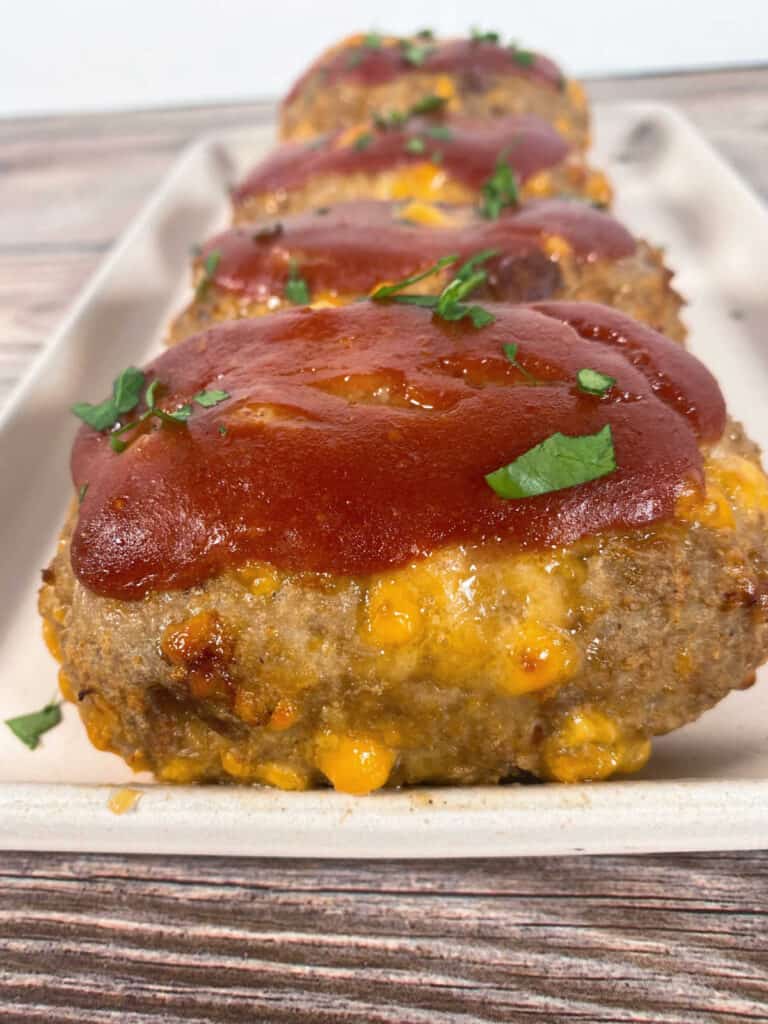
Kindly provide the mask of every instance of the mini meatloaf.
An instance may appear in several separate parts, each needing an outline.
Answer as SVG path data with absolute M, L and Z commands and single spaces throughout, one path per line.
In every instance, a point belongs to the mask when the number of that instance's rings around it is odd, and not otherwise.
M 557 298 L 597 301 L 618 308 L 681 342 L 686 334 L 679 316 L 681 299 L 673 289 L 660 252 L 632 235 L 611 216 L 579 201 L 541 200 L 502 213 L 496 220 L 488 220 L 466 207 L 440 207 L 433 204 L 360 201 L 266 223 L 239 226 L 213 238 L 202 248 L 194 267 L 195 295 L 190 305 L 172 324 L 169 341 L 175 343 L 218 321 L 261 315 L 291 304 L 344 305 L 370 293 L 381 283 L 398 281 L 425 270 L 447 255 L 457 254 L 455 263 L 407 288 L 411 293 L 434 294 L 450 277 L 459 262 L 481 252 L 493 253 L 484 263 L 488 276 L 477 295 L 515 302 Z
M 443 40 L 421 37 L 383 37 L 375 34 L 352 36 L 326 51 L 296 82 L 281 105 L 281 132 L 283 139 L 303 139 L 352 125 L 374 115 L 409 109 L 425 95 L 436 95 L 445 101 L 448 111 L 479 119 L 509 114 L 535 114 L 552 124 L 562 135 L 583 149 L 589 142 L 589 116 L 585 93 L 578 83 L 566 80 L 557 66 L 548 58 L 513 45 L 504 45 L 494 32 L 479 37 Z
M 509 205 L 516 200 L 554 196 L 577 196 L 606 207 L 613 197 L 606 175 L 589 167 L 581 153 L 571 148 L 545 121 L 533 116 L 511 116 L 489 121 L 404 115 L 401 119 L 380 119 L 311 141 L 283 144 L 266 157 L 233 193 L 234 221 L 249 221 L 255 218 L 301 211 L 356 199 L 396 200 L 409 198 L 432 202 L 476 204 L 493 213 L 494 204 Z
M 245 781 L 298 789 L 329 784 L 353 794 L 408 783 L 492 783 L 525 773 L 569 783 L 635 771 L 648 759 L 651 737 L 680 727 L 749 681 L 768 653 L 767 483 L 755 447 L 727 417 L 720 391 L 708 371 L 683 348 L 607 307 L 575 303 L 444 307 L 442 318 L 419 306 L 368 301 L 338 309 L 300 309 L 214 327 L 120 378 L 121 413 L 99 431 L 83 425 L 72 451 L 73 480 L 80 497 L 41 590 L 40 605 L 52 647 L 60 653 L 62 690 L 78 706 L 92 742 L 167 781 Z

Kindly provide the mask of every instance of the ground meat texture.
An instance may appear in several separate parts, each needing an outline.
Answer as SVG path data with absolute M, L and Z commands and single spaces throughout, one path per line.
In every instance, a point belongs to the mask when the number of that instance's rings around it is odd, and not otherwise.
M 307 283 L 311 303 L 316 306 L 344 305 L 370 293 L 381 281 L 399 280 L 427 268 L 447 253 L 458 253 L 462 261 L 482 250 L 494 249 L 498 254 L 485 264 L 489 279 L 473 298 L 520 302 L 552 298 L 596 301 L 623 311 L 676 340 L 684 341 L 685 329 L 680 317 L 681 299 L 671 285 L 671 276 L 660 251 L 634 238 L 611 215 L 575 201 L 542 200 L 505 212 L 493 222 L 468 209 L 413 202 L 389 203 L 362 200 L 259 224 L 243 225 L 217 236 L 204 245 L 194 264 L 195 298 L 171 326 L 169 341 L 173 345 L 217 322 L 262 315 L 291 305 L 288 281 L 296 273 Z M 455 274 L 457 264 L 412 286 L 413 293 L 434 294 Z M 215 270 L 209 277 L 204 267 L 212 254 L 219 254 Z
M 532 113 L 544 119 L 577 146 L 585 149 L 589 140 L 589 120 L 586 97 L 579 83 L 566 80 L 556 66 L 545 57 L 489 40 L 403 40 L 385 36 L 377 48 L 366 45 L 366 37 L 353 36 L 324 53 L 292 87 L 281 108 L 281 134 L 284 139 L 303 139 L 359 122 L 376 113 L 408 109 L 428 94 L 444 98 L 448 111 L 479 118 Z M 415 59 L 408 59 L 409 46 L 422 48 Z
M 693 720 L 732 689 L 747 685 L 768 652 L 768 568 L 765 545 L 768 490 L 754 447 L 731 425 L 722 440 L 706 453 L 707 494 L 683 493 L 672 520 L 637 530 L 593 537 L 566 548 L 515 554 L 492 543 L 445 548 L 398 570 L 361 577 L 282 572 L 265 563 L 249 563 L 187 590 L 151 593 L 138 602 L 99 597 L 74 579 L 69 558 L 70 523 L 46 576 L 39 603 L 53 646 L 60 653 L 62 693 L 76 702 L 93 744 L 166 781 L 244 781 L 297 789 L 327 784 L 354 794 L 403 783 L 492 783 L 524 773 L 567 782 L 599 779 L 640 768 L 649 755 L 649 739 Z
M 411 199 L 480 205 L 488 182 L 498 173 L 499 164 L 511 167 L 521 199 L 534 199 L 552 196 L 578 196 L 603 207 L 610 204 L 613 195 L 606 176 L 589 165 L 581 152 L 572 148 L 549 124 L 531 115 L 482 120 L 446 116 L 439 111 L 430 116 L 408 116 L 396 121 L 377 119 L 306 142 L 291 142 L 278 147 L 254 167 L 233 193 L 234 218 L 237 223 L 264 216 L 303 211 L 356 199 Z

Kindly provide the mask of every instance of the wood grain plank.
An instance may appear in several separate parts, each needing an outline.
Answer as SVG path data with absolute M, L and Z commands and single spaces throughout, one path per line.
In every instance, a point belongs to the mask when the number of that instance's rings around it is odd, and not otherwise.
M 768 1019 L 768 853 L 738 855 L 449 862 L 331 862 L 9 854 L 0 866 L 0 1003 L 9 1019 L 198 1021 L 209 1020 L 440 1022 L 532 1020 L 646 1022 L 756 1021 Z

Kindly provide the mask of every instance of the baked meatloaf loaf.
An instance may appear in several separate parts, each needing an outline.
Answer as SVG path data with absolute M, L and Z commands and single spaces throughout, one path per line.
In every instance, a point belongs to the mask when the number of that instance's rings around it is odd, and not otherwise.
M 534 116 L 506 116 L 493 121 L 406 114 L 396 118 L 381 118 L 306 142 L 284 143 L 258 164 L 233 192 L 234 220 L 239 221 L 306 210 L 356 199 L 417 199 L 426 201 L 476 205 L 488 216 L 521 200 L 554 196 L 578 196 L 603 207 L 610 204 L 612 193 L 605 174 L 590 167 L 581 153 L 571 148 L 549 124 Z
M 409 109 L 425 95 L 436 95 L 445 100 L 448 111 L 482 119 L 507 114 L 535 114 L 551 123 L 563 135 L 582 149 L 589 143 L 588 103 L 579 83 L 567 80 L 555 63 L 545 57 L 511 44 L 505 45 L 497 33 L 472 33 L 468 38 L 436 40 L 429 32 L 402 38 L 374 34 L 350 36 L 321 55 L 296 82 L 281 105 L 281 132 L 283 139 L 303 139 L 357 123 L 370 116 Z
M 291 305 L 342 305 L 355 301 L 382 284 L 425 274 L 404 289 L 412 293 L 439 292 L 450 279 L 460 262 L 480 253 L 486 275 L 474 294 L 500 301 L 529 301 L 550 298 L 588 300 L 615 306 L 679 341 L 686 335 L 679 314 L 682 301 L 672 286 L 660 252 L 632 235 L 611 216 L 578 201 L 542 200 L 502 212 L 496 220 L 489 220 L 468 207 L 443 207 L 416 201 L 395 203 L 364 201 L 348 203 L 258 224 L 243 225 L 214 237 L 202 247 L 194 266 L 195 295 L 186 310 L 173 322 L 169 340 L 174 343 L 218 321 L 261 315 Z M 425 271 L 452 254 L 456 260 L 430 274 Z
M 570 783 L 638 770 L 649 756 L 651 738 L 692 721 L 733 689 L 748 685 L 768 651 L 767 483 L 755 447 L 727 417 L 720 391 L 708 371 L 679 345 L 611 309 L 591 304 L 549 302 L 518 306 L 468 302 L 471 265 L 443 304 L 400 302 L 396 293 L 337 309 L 301 309 L 216 326 L 168 350 L 142 371 L 124 371 L 110 400 L 76 409 L 85 421 L 73 447 L 72 472 L 78 499 L 40 593 L 47 631 L 62 660 L 62 690 L 77 704 L 92 742 L 167 781 L 248 781 L 294 790 L 327 784 L 354 794 L 411 782 L 492 783 L 525 773 Z

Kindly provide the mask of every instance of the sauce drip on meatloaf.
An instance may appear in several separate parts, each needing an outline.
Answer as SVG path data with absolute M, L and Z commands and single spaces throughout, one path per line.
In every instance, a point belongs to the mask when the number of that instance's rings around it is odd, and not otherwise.
M 290 258 L 295 258 L 302 277 L 306 280 L 312 293 L 333 290 L 347 294 L 367 293 L 380 282 L 399 280 L 431 265 L 447 254 L 458 254 L 462 261 L 481 250 L 497 250 L 497 255 L 483 265 L 489 274 L 489 292 L 496 299 L 518 298 L 508 292 L 514 269 L 528 262 L 544 279 L 551 280 L 553 265 L 548 258 L 540 259 L 545 236 L 557 235 L 566 241 L 578 257 L 621 259 L 636 251 L 633 236 L 609 215 L 576 201 L 544 200 L 503 214 L 494 222 L 473 216 L 463 225 L 437 229 L 407 220 L 408 205 L 373 201 L 359 201 L 332 207 L 326 212 L 295 215 L 269 226 L 247 226 L 231 229 L 211 239 L 202 249 L 201 259 L 220 253 L 211 280 L 220 288 L 261 300 L 284 289 Z M 545 289 L 528 297 L 537 298 L 552 292 Z
M 318 176 L 333 174 L 376 173 L 388 168 L 436 160 L 451 177 L 473 188 L 480 188 L 492 174 L 500 156 L 508 163 L 520 181 L 524 182 L 540 171 L 550 169 L 561 163 L 570 151 L 567 143 L 557 131 L 546 122 L 534 115 L 518 115 L 485 121 L 463 118 L 432 119 L 416 117 L 397 127 L 378 128 L 372 123 L 350 131 L 337 132 L 309 142 L 286 143 L 273 150 L 246 178 L 233 194 L 234 203 L 241 203 L 251 196 L 280 189 L 296 188 Z
M 72 567 L 83 584 L 95 592 L 120 598 L 138 597 L 148 591 L 188 587 L 255 557 L 284 568 L 342 575 L 374 572 L 410 561 L 448 543 L 494 538 L 531 548 L 565 543 L 612 528 L 633 528 L 670 515 L 683 488 L 704 481 L 699 441 L 715 441 L 724 430 L 724 402 L 714 378 L 695 358 L 665 338 L 606 307 L 580 303 L 543 303 L 531 306 L 488 306 L 497 319 L 479 329 L 466 320 L 446 322 L 417 307 L 366 302 L 339 309 L 301 310 L 219 325 L 169 350 L 148 365 L 146 380 L 159 380 L 155 396 L 159 406 L 172 410 L 204 389 L 220 389 L 230 396 L 210 408 L 197 407 L 183 425 L 147 419 L 118 455 L 105 434 L 83 426 L 76 438 L 71 465 L 76 488 L 88 484 L 72 543 Z M 558 431 L 571 436 L 597 433 L 608 423 L 612 429 L 618 470 L 584 485 L 522 500 L 502 500 L 483 478 Z M 575 374 L 585 366 L 617 379 L 602 399 L 579 391 Z M 517 366 L 506 359 L 502 345 L 518 344 Z
M 365 86 L 374 86 L 389 82 L 401 75 L 415 72 L 455 74 L 481 83 L 489 74 L 506 74 L 526 77 L 558 89 L 562 87 L 563 77 L 558 65 L 540 54 L 523 51 L 488 40 L 468 39 L 423 41 L 423 58 L 417 62 L 408 59 L 405 40 L 385 36 L 378 47 L 368 46 L 363 38 L 358 45 L 343 45 L 320 57 L 294 84 L 284 101 L 288 105 L 301 93 L 310 78 L 321 74 L 324 86 L 350 80 Z

